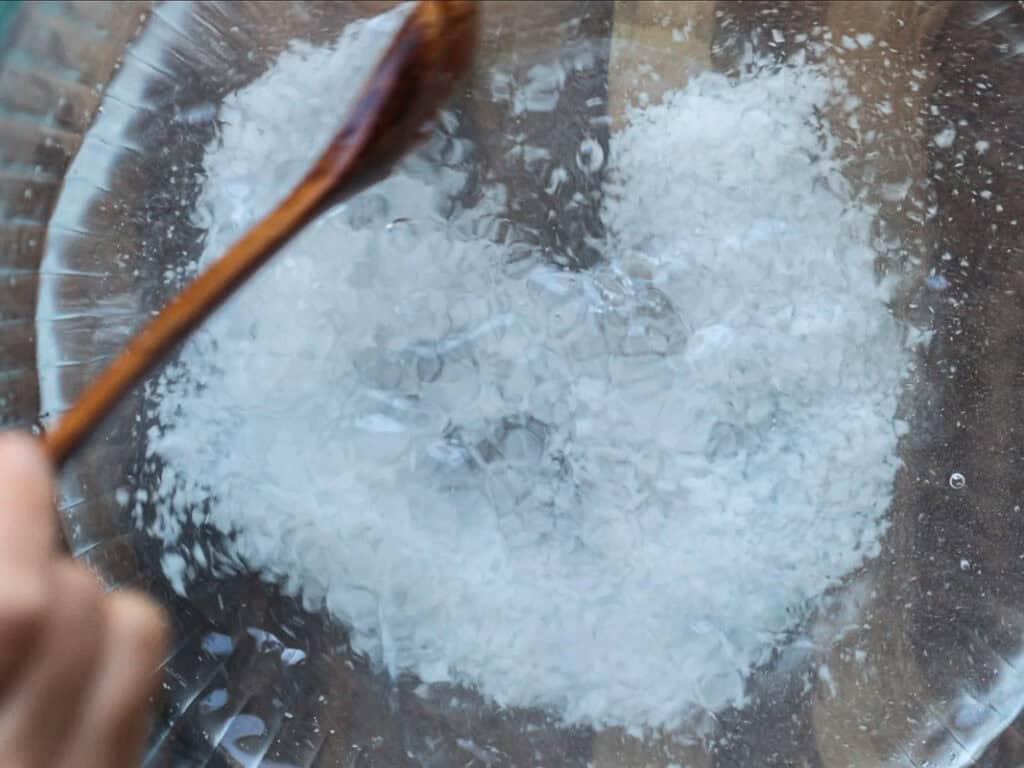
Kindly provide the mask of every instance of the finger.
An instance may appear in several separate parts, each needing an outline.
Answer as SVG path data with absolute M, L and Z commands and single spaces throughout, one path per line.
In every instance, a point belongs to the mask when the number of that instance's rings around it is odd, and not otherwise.
M 35 646 L 46 615 L 47 587 L 47 572 L 55 540 L 55 515 L 53 511 L 53 491 L 50 466 L 37 441 L 24 434 L 0 434 L 0 697 L 9 686 L 12 675 Z
M 75 728 L 100 657 L 100 643 L 104 628 L 101 587 L 88 570 L 69 561 L 58 561 L 53 568 L 51 579 L 51 605 L 38 648 L 24 671 L 15 681 L 0 709 L 0 744 L 6 765 L 52 765 L 60 747 Z
M 110 595 L 105 603 L 106 638 L 96 674 L 84 710 L 84 716 L 58 764 L 62 768 L 135 768 L 139 763 L 149 724 L 149 700 L 155 693 L 160 680 L 156 670 L 164 655 L 167 639 L 166 622 L 160 609 L 142 595 L 127 592 Z

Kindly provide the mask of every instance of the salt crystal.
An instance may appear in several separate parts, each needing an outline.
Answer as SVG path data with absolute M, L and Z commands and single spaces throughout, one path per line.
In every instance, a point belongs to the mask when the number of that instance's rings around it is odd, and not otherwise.
M 952 146 L 956 137 L 956 129 L 951 126 L 944 129 L 933 137 L 933 143 L 940 148 L 948 148 Z
M 464 171 L 428 169 L 421 157 L 305 230 L 189 341 L 151 393 L 162 429 L 149 432 L 149 454 L 164 465 L 152 530 L 173 548 L 193 505 L 210 503 L 208 523 L 232 534 L 237 556 L 349 626 L 353 647 L 393 673 L 410 672 L 425 682 L 468 683 L 501 705 L 547 707 L 568 723 L 669 726 L 693 710 L 743 705 L 746 678 L 798 624 L 805 606 L 877 551 L 898 461 L 894 420 L 910 353 L 902 326 L 885 307 L 892 290 L 874 277 L 873 212 L 821 181 L 840 175 L 834 140 L 819 118 L 835 95 L 828 77 L 806 67 L 761 70 L 735 79 L 700 73 L 660 104 L 631 111 L 606 156 L 595 141 L 574 162 L 588 172 L 607 166 L 604 262 L 571 276 L 535 257 L 530 270 L 509 270 L 510 245 L 454 235 L 445 213 L 468 179 Z M 355 88 L 388 24 L 351 24 L 333 50 L 296 45 L 259 79 L 226 99 L 217 118 L 223 132 L 207 148 L 196 221 L 207 230 L 203 265 L 208 264 L 295 179 L 339 122 L 339 82 Z M 564 72 L 542 66 L 521 85 L 498 71 L 491 90 L 514 113 L 554 108 Z M 497 187 L 484 189 L 467 222 L 512 218 Z M 162 565 L 178 592 L 197 564 L 169 550 Z M 314 141 L 293 141 L 298 126 Z

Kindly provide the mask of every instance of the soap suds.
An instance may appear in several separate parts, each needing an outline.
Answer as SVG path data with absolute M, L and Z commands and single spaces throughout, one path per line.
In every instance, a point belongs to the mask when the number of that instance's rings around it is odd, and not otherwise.
M 798 624 L 812 600 L 878 551 L 898 460 L 896 408 L 910 355 L 907 330 L 885 307 L 893 286 L 877 282 L 871 245 L 872 211 L 850 199 L 828 131 L 817 116 L 835 95 L 830 78 L 804 67 L 761 71 L 736 80 L 704 73 L 660 104 L 632 112 L 608 152 L 605 262 L 581 274 L 561 271 L 539 258 L 510 266 L 508 247 L 473 235 L 475 223 L 505 214 L 499 189 L 451 223 L 445 205 L 465 179 L 413 160 L 377 187 L 315 221 L 194 337 L 151 392 L 155 421 L 147 448 L 163 471 L 150 529 L 172 548 L 194 509 L 233 538 L 240 558 L 350 627 L 354 647 L 391 671 L 472 685 L 501 705 L 544 707 L 568 722 L 670 727 L 693 711 L 744 704 L 744 680 Z M 333 51 L 296 47 L 262 78 L 225 100 L 222 137 L 208 148 L 197 218 L 209 231 L 203 262 L 213 260 L 308 162 L 314 143 L 295 142 L 296 129 L 325 140 L 339 119 L 335 84 L 366 60 L 367 26 L 352 25 Z M 176 554 L 164 560 L 177 587 L 202 564 Z

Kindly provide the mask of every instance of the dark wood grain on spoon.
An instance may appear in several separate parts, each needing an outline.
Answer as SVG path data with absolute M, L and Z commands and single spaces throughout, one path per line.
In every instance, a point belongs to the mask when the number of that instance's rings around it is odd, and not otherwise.
M 477 4 L 468 0 L 423 0 L 414 7 L 377 65 L 337 135 L 303 179 L 278 206 L 249 229 L 218 260 L 186 286 L 158 315 L 148 322 L 42 438 L 47 453 L 56 466 L 62 465 L 134 384 L 217 307 L 291 237 L 326 207 L 350 196 L 387 173 L 394 162 L 426 135 L 427 127 L 470 64 L 476 36 Z

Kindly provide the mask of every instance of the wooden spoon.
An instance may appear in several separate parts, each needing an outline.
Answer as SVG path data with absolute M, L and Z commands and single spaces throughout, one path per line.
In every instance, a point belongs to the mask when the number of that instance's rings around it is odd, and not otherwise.
M 339 132 L 308 173 L 276 208 L 257 222 L 214 263 L 173 298 L 157 316 L 147 323 L 41 439 L 53 465 L 60 467 L 128 391 L 145 374 L 296 233 L 326 207 L 343 200 L 385 175 L 394 162 L 426 135 L 429 124 L 471 62 L 476 37 L 477 7 L 473 0 L 421 0 L 407 18 L 373 72 Z

